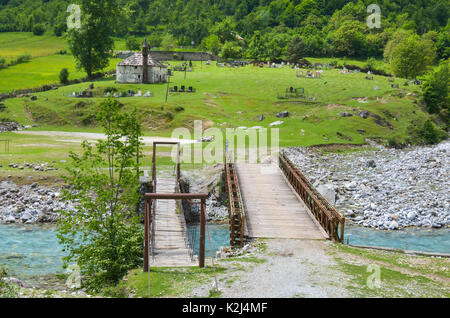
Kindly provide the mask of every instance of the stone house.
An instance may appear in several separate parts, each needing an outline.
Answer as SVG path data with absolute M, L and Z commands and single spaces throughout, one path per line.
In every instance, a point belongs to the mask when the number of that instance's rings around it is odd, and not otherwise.
M 145 38 L 142 52 L 136 53 L 117 64 L 116 69 L 116 82 L 126 84 L 142 84 L 161 83 L 166 82 L 168 73 L 167 68 L 160 62 L 152 58 L 149 54 L 149 47 Z

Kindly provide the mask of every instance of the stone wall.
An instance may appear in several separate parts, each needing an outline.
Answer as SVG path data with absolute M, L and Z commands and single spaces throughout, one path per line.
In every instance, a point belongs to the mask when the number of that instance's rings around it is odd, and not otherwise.
M 161 61 L 179 60 L 184 61 L 203 61 L 212 60 L 216 61 L 217 57 L 205 52 L 185 52 L 163 51 L 151 51 L 150 56 L 156 60 Z M 120 51 L 116 53 L 116 58 L 125 59 L 133 55 L 136 52 L 130 51 Z

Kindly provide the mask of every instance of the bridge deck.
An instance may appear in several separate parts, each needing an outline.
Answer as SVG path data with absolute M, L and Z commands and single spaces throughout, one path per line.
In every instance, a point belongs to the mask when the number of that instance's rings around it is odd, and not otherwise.
M 267 174 L 261 173 L 261 166 L 254 164 L 237 164 L 237 169 L 242 197 L 246 211 L 247 235 L 251 238 L 279 238 L 302 239 L 326 239 L 328 236 L 316 221 L 311 213 L 299 197 L 290 186 L 279 169 L 275 167 L 275 173 Z
M 157 200 L 154 222 L 154 245 L 153 255 L 151 258 L 151 266 L 156 267 L 169 266 L 173 267 L 180 266 L 196 266 L 190 257 L 189 250 L 186 245 L 186 232 L 182 224 L 182 215 L 177 213 L 176 200 Z M 174 193 L 176 184 L 175 177 L 157 178 L 157 193 Z

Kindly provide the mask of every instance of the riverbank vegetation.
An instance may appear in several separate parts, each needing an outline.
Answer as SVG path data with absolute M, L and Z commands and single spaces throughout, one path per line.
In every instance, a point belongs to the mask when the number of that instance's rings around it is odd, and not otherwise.
M 91 290 L 97 291 L 116 283 L 131 269 L 141 264 L 143 241 L 143 233 L 139 216 L 136 212 L 139 201 L 139 159 L 141 155 L 139 151 L 141 128 L 137 121 L 135 112 L 126 113 L 121 110 L 121 106 L 116 100 L 108 99 L 101 103 L 97 119 L 104 130 L 107 139 L 98 141 L 95 146 L 83 141 L 81 155 L 70 152 L 71 162 L 67 169 L 68 174 L 65 178 L 67 186 L 62 193 L 63 199 L 74 204 L 73 209 L 60 211 L 61 217 L 58 222 L 58 238 L 64 249 L 69 255 L 63 258 L 65 268 L 74 261 L 80 269 L 80 273 L 83 277 L 84 286 Z

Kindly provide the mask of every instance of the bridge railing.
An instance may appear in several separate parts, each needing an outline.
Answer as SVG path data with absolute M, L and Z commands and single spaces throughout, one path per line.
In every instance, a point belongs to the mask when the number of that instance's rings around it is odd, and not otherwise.
M 245 243 L 246 239 L 246 219 L 244 206 L 239 185 L 239 181 L 236 169 L 236 165 L 228 160 L 226 160 L 225 165 L 225 182 L 229 215 L 230 223 L 230 245 L 233 247 L 243 247 Z
M 344 235 L 345 219 L 322 195 L 318 192 L 304 175 L 288 158 L 284 152 L 280 152 L 279 159 L 279 165 L 289 182 L 310 210 L 316 219 L 332 240 L 343 243 L 344 241 Z

